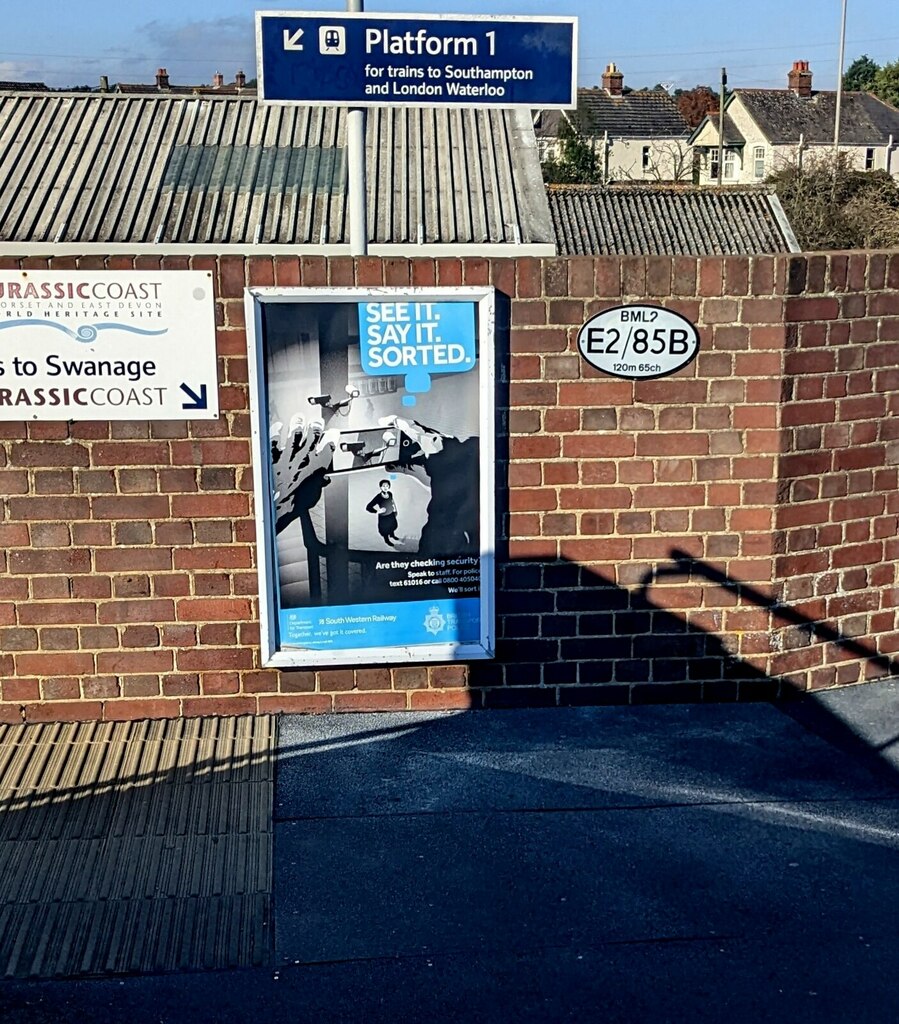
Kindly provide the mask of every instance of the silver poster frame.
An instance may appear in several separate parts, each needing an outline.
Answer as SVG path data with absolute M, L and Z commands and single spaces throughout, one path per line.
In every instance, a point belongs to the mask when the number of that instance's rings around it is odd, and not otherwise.
M 259 587 L 261 665 L 268 668 L 315 668 L 341 665 L 476 661 L 493 658 L 495 641 L 495 448 L 495 290 L 491 287 L 341 287 L 319 288 L 291 287 L 253 287 L 245 290 L 252 455 L 253 460 L 257 565 Z M 479 633 L 478 642 L 437 642 L 393 646 L 326 649 L 284 645 L 281 641 L 276 592 L 278 581 L 266 376 L 266 342 L 263 325 L 263 308 L 270 303 L 358 303 L 376 301 L 443 302 L 470 302 L 475 304 L 478 342 L 479 506 Z

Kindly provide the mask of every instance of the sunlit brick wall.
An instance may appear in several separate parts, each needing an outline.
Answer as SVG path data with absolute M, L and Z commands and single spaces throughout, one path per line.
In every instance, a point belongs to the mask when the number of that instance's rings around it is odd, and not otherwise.
M 859 680 L 893 671 L 897 499 L 896 368 L 899 349 L 899 255 L 864 254 L 752 258 L 443 259 L 257 258 L 0 260 L 2 267 L 212 270 L 216 275 L 221 418 L 215 422 L 0 423 L 0 720 L 105 719 L 203 714 L 768 698 L 780 693 Z M 498 452 L 498 658 L 492 663 L 279 672 L 260 668 L 243 290 L 246 285 L 494 285 L 501 294 L 497 353 Z M 583 320 L 603 308 L 630 301 L 662 303 L 698 323 L 703 343 L 698 360 L 673 377 L 635 383 L 604 377 L 581 360 L 573 343 Z
M 771 670 L 796 687 L 822 688 L 895 674 L 899 667 L 893 660 L 899 645 L 896 626 L 899 490 L 899 257 L 882 254 L 814 256 L 796 265 L 785 306 L 788 346 L 785 359 L 780 501 L 775 514 L 780 544 L 774 571 L 783 582 L 783 600 L 788 614 L 778 617 L 778 655 L 772 659 Z

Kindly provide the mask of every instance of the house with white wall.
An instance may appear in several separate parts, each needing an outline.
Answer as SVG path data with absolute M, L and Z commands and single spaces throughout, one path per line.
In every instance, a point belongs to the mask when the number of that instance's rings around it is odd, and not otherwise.
M 720 180 L 723 185 L 757 184 L 785 165 L 833 152 L 836 112 L 836 91 L 812 90 L 812 74 L 807 61 L 795 61 L 789 73 L 787 89 L 736 89 L 726 98 L 724 112 L 724 165 Z M 859 170 L 885 170 L 899 178 L 899 110 L 867 92 L 845 91 L 841 100 L 839 147 L 851 166 Z M 689 140 L 698 154 L 699 180 L 701 184 L 718 184 L 719 114 L 714 112 L 703 119 Z
M 561 153 L 560 131 L 565 120 L 595 150 L 604 181 L 689 182 L 692 178 L 692 153 L 688 141 L 690 129 L 681 115 L 674 100 L 664 91 L 625 92 L 623 74 L 614 63 L 610 63 L 603 74 L 601 88 L 578 88 L 576 110 L 535 111 L 534 125 L 541 162 L 558 158 Z

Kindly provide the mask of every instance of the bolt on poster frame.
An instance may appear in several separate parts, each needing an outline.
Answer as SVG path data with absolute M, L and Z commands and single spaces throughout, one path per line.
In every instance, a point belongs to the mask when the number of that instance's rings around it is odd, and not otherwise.
M 495 630 L 495 452 L 494 369 L 495 301 L 493 288 L 348 288 L 256 287 L 245 292 L 260 609 L 260 636 L 262 665 L 277 668 L 479 660 L 493 657 Z

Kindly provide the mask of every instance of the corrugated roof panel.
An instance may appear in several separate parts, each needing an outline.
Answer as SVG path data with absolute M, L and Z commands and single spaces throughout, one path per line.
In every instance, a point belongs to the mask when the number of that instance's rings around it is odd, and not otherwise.
M 3 150 L 0 168 L 5 168 L 5 174 L 0 175 L 0 229 L 4 237 L 16 235 L 24 212 L 26 191 L 22 187 L 50 125 L 46 122 L 41 123 L 41 102 L 35 99 L 18 102 L 13 99 L 3 105 L 8 116 L 3 126 L 4 136 L 9 141 Z
M 346 111 L 333 109 L 261 104 L 249 97 L 11 93 L 0 93 L 0 240 L 19 243 L 131 243 L 339 245 L 347 243 Z M 368 198 L 370 242 L 385 244 L 552 244 L 552 227 L 541 184 L 533 195 L 540 171 L 533 131 L 527 112 L 388 108 L 367 112 Z
M 507 122 L 491 118 L 493 131 L 483 133 L 479 150 L 488 158 L 484 160 L 484 188 L 489 200 L 485 205 L 487 215 L 486 230 L 495 229 L 505 240 L 514 241 L 514 226 L 517 222 L 519 213 L 514 182 L 508 174 L 507 158 L 512 149 Z
M 559 255 L 720 255 L 769 253 L 795 251 L 797 246 L 776 197 L 763 190 L 723 190 L 678 187 L 674 188 L 567 186 L 550 186 L 547 191 Z
M 455 162 L 460 171 L 456 184 L 457 189 L 455 206 L 460 215 L 457 230 L 460 237 L 467 240 L 482 241 L 485 225 L 491 221 L 492 206 L 489 189 L 484 191 L 485 201 L 479 209 L 483 216 L 478 224 L 472 214 L 472 204 L 468 201 L 471 194 L 479 163 L 484 154 L 483 141 L 478 138 L 477 124 L 465 117 L 466 111 L 454 109 L 449 112 L 450 116 Z M 497 236 L 502 238 L 501 228 L 497 224 Z

